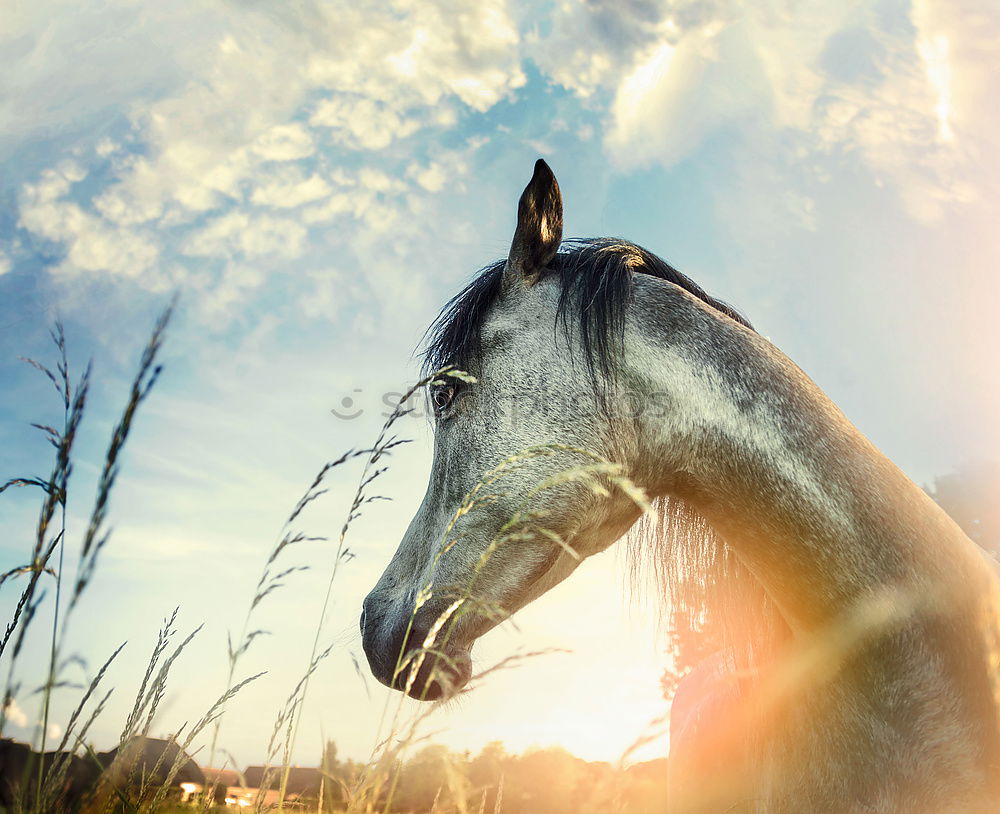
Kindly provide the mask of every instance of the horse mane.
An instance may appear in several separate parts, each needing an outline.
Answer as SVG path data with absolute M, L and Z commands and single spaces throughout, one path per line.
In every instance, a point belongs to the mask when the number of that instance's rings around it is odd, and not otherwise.
M 543 276 L 557 275 L 561 285 L 558 313 L 560 321 L 567 327 L 571 314 L 575 311 L 590 370 L 608 376 L 613 376 L 613 366 L 624 330 L 624 314 L 632 295 L 633 274 L 644 274 L 673 283 L 728 317 L 751 329 L 750 322 L 729 305 L 709 295 L 699 285 L 665 261 L 638 245 L 615 238 L 566 239 L 546 270 Z M 446 304 L 430 327 L 424 355 L 424 370 L 429 373 L 448 365 L 467 367 L 481 352 L 480 331 L 490 308 L 499 297 L 505 260 L 499 260 L 481 269 L 469 284 Z
M 656 500 L 657 520 L 642 519 L 629 534 L 630 581 L 636 590 L 646 574 L 655 582 L 662 605 L 663 624 L 668 632 L 672 665 L 664 681 L 664 694 L 671 697 L 679 679 L 707 655 L 721 650 L 735 667 L 749 666 L 779 638 L 785 625 L 762 587 L 705 518 L 681 498 L 667 496 Z M 623 344 L 626 309 L 633 295 L 633 274 L 646 274 L 675 284 L 716 310 L 752 330 L 750 322 L 729 305 L 707 294 L 699 285 L 665 261 L 640 246 L 617 238 L 565 240 L 544 274 L 558 276 L 561 287 L 557 321 L 568 329 L 574 315 L 596 395 L 603 398 L 600 382 L 614 379 L 614 363 Z M 447 304 L 429 328 L 423 363 L 426 374 L 452 364 L 464 370 L 474 366 L 481 352 L 481 329 L 489 311 L 501 294 L 505 259 L 485 267 Z

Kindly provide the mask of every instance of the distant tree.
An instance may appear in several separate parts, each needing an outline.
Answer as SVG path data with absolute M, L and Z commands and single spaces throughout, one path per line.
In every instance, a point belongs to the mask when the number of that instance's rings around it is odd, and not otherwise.
M 445 746 L 429 745 L 418 752 L 403 766 L 394 798 L 394 808 L 401 811 L 430 812 L 437 800 L 439 809 L 447 811 L 453 810 L 460 805 L 465 807 L 469 792 L 469 783 L 467 777 L 467 761 L 465 756 L 453 754 Z
M 504 814 L 663 814 L 665 807 L 667 760 L 661 759 L 624 769 L 604 762 L 586 762 L 560 747 L 535 748 L 521 755 L 510 755 L 500 741 L 489 742 L 476 757 L 452 752 L 440 745 L 427 745 L 402 765 L 397 763 L 392 773 L 394 789 L 390 800 L 383 797 L 374 810 L 405 814 L 457 814 L 461 812 L 498 812 Z M 497 794 L 502 778 L 502 794 Z
M 927 493 L 947 512 L 971 539 L 983 548 L 1000 555 L 1000 462 L 988 461 L 964 464 L 951 473 L 936 477 L 932 486 L 926 488 Z
M 551 747 L 531 750 L 518 758 L 507 774 L 504 786 L 502 813 L 528 811 L 540 814 L 575 814 L 579 809 L 576 792 L 582 778 L 585 763 L 562 748 Z
M 668 780 L 668 761 L 662 758 L 632 766 L 625 773 L 625 782 L 621 797 L 623 809 L 631 814 L 663 814 L 667 812 Z
M 323 769 L 332 771 L 338 764 L 337 756 L 338 750 L 335 741 L 331 740 L 327 740 L 324 747 L 323 754 L 320 765 Z
M 493 812 L 496 807 L 496 799 L 501 783 L 505 776 L 511 758 L 507 754 L 501 741 L 492 741 L 485 745 L 479 754 L 469 762 L 468 775 L 474 804 L 478 798 L 483 810 Z
M 320 763 L 320 768 L 323 778 L 322 810 L 331 812 L 340 810 L 347 801 L 347 791 L 353 783 L 359 770 L 358 766 L 351 761 L 342 762 L 337 758 L 338 751 L 334 740 L 327 740 L 324 747 Z

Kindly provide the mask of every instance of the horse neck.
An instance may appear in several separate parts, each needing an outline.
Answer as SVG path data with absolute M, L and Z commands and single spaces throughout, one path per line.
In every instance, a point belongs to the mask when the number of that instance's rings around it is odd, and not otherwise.
M 923 591 L 931 585 L 948 596 L 968 595 L 969 579 L 983 579 L 983 564 L 972 544 L 942 510 L 880 453 L 794 364 L 761 337 L 688 301 L 690 312 L 663 332 L 662 311 L 657 336 L 646 331 L 637 345 L 633 331 L 630 378 L 649 394 L 670 394 L 668 411 L 645 410 L 639 446 L 643 460 L 637 465 L 654 495 L 676 495 L 694 506 L 725 539 L 766 590 L 793 629 L 819 626 L 895 590 Z

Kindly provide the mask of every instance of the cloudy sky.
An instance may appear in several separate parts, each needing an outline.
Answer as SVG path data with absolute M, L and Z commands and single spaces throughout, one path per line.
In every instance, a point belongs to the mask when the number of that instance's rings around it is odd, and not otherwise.
M 94 359 L 94 383 L 70 490 L 66 568 L 71 578 L 106 443 L 151 324 L 176 291 L 181 298 L 163 356 L 164 374 L 139 417 L 110 509 L 114 531 L 90 590 L 71 620 L 67 648 L 95 668 L 122 640 L 129 642 L 108 678 L 116 693 L 91 736 L 104 749 L 118 736 L 161 619 L 179 604 L 182 629 L 206 625 L 176 666 L 156 734 L 198 717 L 225 687 L 227 630 L 239 635 L 257 578 L 287 514 L 323 462 L 371 441 L 383 419 L 384 399 L 417 378 L 419 337 L 442 303 L 480 266 L 507 253 L 518 195 L 539 155 L 549 160 L 564 190 L 567 236 L 619 235 L 643 244 L 737 307 L 814 378 L 866 434 L 920 484 L 963 463 L 1000 456 L 998 217 L 1000 213 L 1000 14 L 988 0 L 870 0 L 864 2 L 684 0 L 311 2 L 149 3 L 115 0 L 91 6 L 50 0 L 7 9 L 0 46 L 0 479 L 51 471 L 51 449 L 30 424 L 62 421 L 51 385 L 18 357 L 54 360 L 47 331 L 58 316 L 65 322 L 74 371 Z M 599 557 L 476 649 L 481 667 L 524 649 L 567 648 L 502 673 L 428 722 L 435 741 L 473 750 L 496 738 L 513 750 L 557 742 L 590 759 L 615 759 L 658 713 L 662 644 L 649 599 L 624 589 L 625 557 L 619 551 Z M 430 460 L 428 424 L 409 417 L 399 427 L 416 442 L 398 451 L 379 491 L 394 498 L 360 518 L 347 541 L 355 556 L 338 574 L 320 642 L 335 645 L 312 684 L 294 759 L 314 763 L 323 737 L 335 738 L 344 754 L 365 758 L 390 694 L 355 673 L 359 603 L 383 568 L 421 497 Z M 259 760 L 280 704 L 306 666 L 333 558 L 333 542 L 314 541 L 285 552 L 287 565 L 309 565 L 255 610 L 250 626 L 268 629 L 239 668 L 240 675 L 269 670 L 231 706 L 221 739 L 239 763 Z M 0 571 L 25 561 L 38 508 L 37 495 L 20 489 L 0 496 Z M 335 539 L 360 471 L 347 465 L 330 475 L 330 491 L 302 516 L 303 530 Z M 31 689 L 47 644 L 42 637 L 30 644 L 17 672 L 25 684 L 7 734 L 28 738 L 35 714 Z M 0 609 L 10 614 L 20 586 L 0 588 Z M 68 689 L 56 698 L 57 722 L 76 698 Z M 46 603 L 36 633 L 52 619 Z

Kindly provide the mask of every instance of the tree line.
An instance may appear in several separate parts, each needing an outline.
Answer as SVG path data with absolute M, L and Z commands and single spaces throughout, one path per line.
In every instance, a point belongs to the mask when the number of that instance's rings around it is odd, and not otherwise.
M 441 745 L 426 745 L 391 768 L 382 801 L 393 814 L 424 814 L 462 811 L 504 814 L 606 814 L 611 811 L 626 814 L 662 814 L 666 809 L 667 759 L 654 760 L 625 768 L 605 762 L 587 762 L 558 747 L 532 749 L 520 755 L 508 753 L 500 741 L 488 743 L 478 754 L 452 751 Z M 328 741 L 323 758 L 323 774 L 333 782 L 322 807 L 331 814 L 347 808 L 351 790 L 372 768 L 355 762 L 338 760 L 335 743 Z

